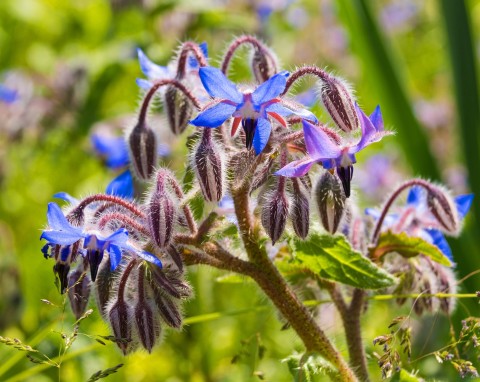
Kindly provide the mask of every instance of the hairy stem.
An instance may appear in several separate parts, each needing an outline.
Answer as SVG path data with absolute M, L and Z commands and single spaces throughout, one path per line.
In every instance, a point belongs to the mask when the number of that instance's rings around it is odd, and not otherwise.
M 290 75 L 287 81 L 286 86 L 283 92 L 280 96 L 285 95 L 289 90 L 294 83 L 301 78 L 306 75 L 312 75 L 324 80 L 330 77 L 328 73 L 321 69 L 315 66 L 305 66 L 298 69 Z
M 191 41 L 187 41 L 182 44 L 180 53 L 178 58 L 177 73 L 177 77 L 180 81 L 185 76 L 189 53 L 192 53 L 198 62 L 199 66 L 203 67 L 208 65 L 207 61 L 199 45 Z

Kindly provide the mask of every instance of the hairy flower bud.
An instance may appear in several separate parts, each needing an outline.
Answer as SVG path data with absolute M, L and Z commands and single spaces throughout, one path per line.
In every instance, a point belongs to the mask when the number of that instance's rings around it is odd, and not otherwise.
M 111 296 L 112 288 L 115 277 L 114 278 L 115 272 L 111 272 L 110 261 L 106 261 L 101 264 L 97 274 L 97 279 L 95 283 L 95 287 L 97 298 L 97 303 L 99 310 L 103 317 L 107 317 L 107 306 Z
M 129 346 L 132 339 L 132 330 L 131 321 L 132 311 L 131 307 L 127 304 L 123 298 L 119 298 L 115 303 L 110 309 L 108 313 L 109 320 L 115 337 L 116 342 L 118 346 L 122 351 L 125 356 L 129 351 Z
M 355 100 L 351 91 L 347 83 L 338 78 L 329 75 L 322 81 L 321 88 L 321 99 L 326 109 L 337 126 L 346 132 L 354 131 L 360 127 L 359 119 L 355 109 Z
M 149 205 L 149 211 L 148 218 L 150 231 L 155 243 L 161 248 L 167 247 L 169 245 L 173 235 L 173 231 L 176 220 L 176 208 L 175 203 L 170 195 L 165 189 L 161 188 L 156 191 L 152 196 Z
M 255 47 L 251 61 L 252 71 L 258 83 L 262 83 L 266 81 L 276 73 L 276 68 L 277 66 L 274 60 L 273 56 L 271 52 L 266 52 L 263 50 Z
M 151 284 L 152 289 L 154 298 L 155 304 L 160 315 L 164 321 L 167 325 L 173 328 L 180 328 L 182 324 L 182 316 L 176 304 L 172 300 L 172 299 L 164 295 L 161 291 L 155 284 Z
M 150 353 L 155 344 L 156 340 L 160 335 L 161 328 L 150 306 L 146 300 L 138 302 L 135 308 L 134 314 L 136 327 L 140 341 L 143 347 Z
M 276 191 L 269 195 L 265 196 L 265 200 L 262 207 L 261 220 L 263 226 L 271 239 L 273 244 L 278 241 L 284 231 L 289 210 L 289 202 L 284 190 L 283 187 L 279 187 Z M 281 178 L 280 182 L 284 180 Z
M 76 318 L 79 319 L 85 312 L 87 307 L 90 294 L 90 279 L 84 271 L 83 272 L 83 266 L 81 269 L 77 269 L 69 275 L 68 283 L 69 287 L 68 292 L 71 308 Z
M 184 268 L 183 261 L 180 254 L 178 250 L 174 245 L 170 245 L 167 249 L 166 251 L 177 267 L 180 272 L 183 272 Z
M 156 286 L 164 292 L 172 297 L 179 299 L 183 296 L 182 295 L 171 282 L 166 272 L 162 269 L 155 267 L 152 272 L 152 283 L 155 283 Z
M 129 134 L 128 139 L 131 161 L 135 175 L 140 179 L 148 181 L 154 172 L 158 157 L 157 144 L 157 140 L 154 132 L 147 126 L 145 121 L 140 121 Z
M 166 89 L 164 99 L 164 106 L 170 128 L 175 135 L 179 135 L 185 130 L 192 115 L 193 111 L 192 105 L 183 92 L 178 89 L 174 86 L 168 86 Z
M 322 224 L 325 229 L 332 234 L 336 232 L 344 212 L 346 198 L 339 181 L 336 176 L 327 171 L 321 177 L 316 185 L 315 196 L 318 206 Z
M 443 190 L 437 187 L 433 187 L 428 191 L 427 200 L 427 204 L 430 211 L 444 230 L 452 234 L 457 233 L 459 226 L 459 220 L 456 207 L 450 196 Z
M 203 131 L 202 137 L 193 157 L 193 167 L 203 195 L 207 201 L 218 202 L 223 197 L 224 169 L 224 161 L 220 149 L 212 137 L 212 130 L 206 127 Z
M 309 194 L 301 185 L 300 181 L 296 178 L 291 178 L 292 184 L 293 184 L 292 207 L 290 211 L 290 217 L 295 232 L 300 238 L 304 239 L 308 235 L 309 229 L 310 198 Z

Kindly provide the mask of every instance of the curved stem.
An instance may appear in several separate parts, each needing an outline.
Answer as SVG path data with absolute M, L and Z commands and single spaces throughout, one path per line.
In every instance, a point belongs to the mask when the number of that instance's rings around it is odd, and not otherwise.
M 182 44 L 180 53 L 178 58 L 177 71 L 177 78 L 180 80 L 185 76 L 189 53 L 193 54 L 201 67 L 207 66 L 208 64 L 203 52 L 199 46 L 199 45 L 191 41 L 187 41 Z
M 136 232 L 148 237 L 150 234 L 149 230 L 146 227 L 135 220 L 121 213 L 117 212 L 112 212 L 102 216 L 98 223 L 99 229 L 103 230 L 108 223 L 115 220 L 121 222 L 128 231 L 135 230 Z
M 327 72 L 315 66 L 305 66 L 298 69 L 290 75 L 288 79 L 284 90 L 280 97 L 286 94 L 289 90 L 292 85 L 299 79 L 306 75 L 312 75 L 324 80 L 328 79 L 331 76 Z

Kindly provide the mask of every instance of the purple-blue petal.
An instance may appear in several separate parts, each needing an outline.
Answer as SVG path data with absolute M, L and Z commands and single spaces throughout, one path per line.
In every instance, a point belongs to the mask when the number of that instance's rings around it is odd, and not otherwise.
M 243 94 L 239 92 L 237 88 L 218 68 L 210 67 L 201 67 L 199 71 L 200 78 L 205 89 L 210 96 L 231 101 L 234 103 L 239 104 L 243 101 Z
M 128 239 L 128 231 L 124 228 L 120 228 L 112 234 L 105 238 L 104 241 L 110 243 L 110 245 L 116 245 L 120 247 L 124 247 L 125 246 Z
M 460 195 L 454 198 L 459 217 L 463 219 L 465 217 L 469 210 L 472 204 L 474 196 L 474 194 L 467 194 L 463 195 Z
M 197 59 L 193 56 L 190 56 L 189 59 L 189 65 L 190 69 L 195 69 L 199 67 L 199 63 Z M 208 58 L 208 46 L 206 42 L 202 42 L 199 46 L 205 58 Z
M 83 238 L 84 236 L 75 232 L 71 231 L 45 230 L 41 235 L 40 239 L 44 239 L 51 243 L 55 244 L 64 245 L 69 245 Z
M 148 78 L 153 79 L 170 78 L 170 70 L 166 67 L 157 65 L 150 60 L 139 47 L 137 51 L 139 61 L 141 70 Z
M 422 203 L 426 202 L 425 201 L 424 193 L 421 187 L 415 186 L 410 189 L 410 190 L 407 197 L 407 204 L 412 206 L 419 207 Z
M 236 106 L 221 102 L 205 110 L 199 114 L 197 116 L 194 120 L 190 121 L 190 124 L 201 127 L 217 127 L 223 124 L 226 120 L 232 116 L 236 109 Z
M 119 168 L 128 165 L 129 161 L 129 155 L 127 145 L 123 137 L 115 137 L 103 136 L 99 134 L 93 134 L 91 138 L 92 143 L 95 149 L 98 153 L 106 158 L 106 163 L 109 168 Z
M 379 105 L 378 104 L 374 111 L 370 116 L 369 118 L 375 128 L 376 132 L 380 132 L 384 130 L 384 124 L 382 115 L 381 110 Z
M 425 231 L 431 236 L 432 240 L 432 244 L 433 244 L 439 248 L 441 252 L 453 262 L 453 257 L 451 249 L 445 237 L 442 233 L 441 231 L 433 229 L 426 229 Z
M 55 194 L 54 193 L 53 197 L 56 198 L 63 200 L 72 204 L 75 204 L 79 202 L 80 201 L 69 194 L 65 192 L 59 192 Z
M 122 257 L 122 251 L 120 247 L 116 245 L 112 244 L 110 244 L 109 249 L 110 263 L 111 267 L 111 271 L 113 271 L 117 268 L 121 261 Z
M 128 199 L 133 199 L 134 195 L 134 184 L 132 175 L 130 171 L 126 169 L 126 171 L 122 173 L 111 181 L 108 185 L 106 189 L 106 194 L 118 196 Z
M 75 232 L 80 233 L 81 231 L 80 229 L 72 226 L 68 221 L 64 215 L 60 207 L 55 203 L 52 202 L 48 204 L 47 213 L 47 218 L 49 227 L 51 230 L 62 231 Z
M 141 258 L 151 263 L 156 265 L 161 268 L 163 267 L 162 263 L 157 257 L 150 253 L 146 251 L 137 251 L 136 254 Z
M 335 159 L 341 156 L 341 148 L 331 140 L 329 136 L 322 130 L 318 127 L 312 124 L 307 121 L 303 120 L 302 122 L 303 124 L 304 138 L 308 153 L 309 153 L 312 158 L 319 160 Z
M 18 98 L 18 93 L 14 90 L 7 87 L 1 84 L 0 85 L 0 100 L 7 103 L 11 103 L 17 100 Z
M 361 131 L 362 135 L 360 141 L 350 150 L 353 154 L 361 150 L 371 143 L 372 143 L 372 140 L 377 132 L 373 123 L 357 105 L 355 105 L 358 117 L 359 117 L 361 127 Z
M 294 96 L 294 100 L 298 103 L 308 107 L 312 107 L 316 102 L 318 98 L 317 93 L 314 89 L 310 89 L 305 91 Z
M 293 114 L 310 121 L 311 121 L 317 124 L 318 120 L 314 114 L 308 110 L 302 108 L 298 109 L 291 108 L 284 105 L 278 102 L 267 106 L 265 109 L 268 112 L 273 112 L 278 114 L 282 116 L 288 116 Z
M 287 78 L 290 74 L 286 71 L 278 73 L 273 76 L 259 86 L 257 88 L 252 94 L 252 100 L 254 105 L 258 106 L 271 100 L 277 97 L 284 91 L 286 84 Z
M 294 161 L 288 164 L 276 172 L 275 171 L 275 175 L 278 175 L 288 177 L 299 177 L 305 175 L 316 161 L 309 157 L 307 157 L 300 160 Z
M 268 142 L 271 132 L 271 125 L 268 120 L 263 118 L 258 118 L 257 125 L 253 140 L 253 144 L 255 151 L 256 155 L 259 155 L 263 150 Z
M 149 90 L 152 87 L 153 83 L 147 80 L 139 78 L 136 79 L 136 83 L 141 89 L 145 90 Z

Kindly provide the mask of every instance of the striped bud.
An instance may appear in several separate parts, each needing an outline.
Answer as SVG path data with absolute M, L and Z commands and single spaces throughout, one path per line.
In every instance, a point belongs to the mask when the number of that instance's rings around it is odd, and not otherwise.
M 327 170 L 320 178 L 315 189 L 315 196 L 319 210 L 319 213 L 323 227 L 332 234 L 336 232 L 344 212 L 345 208 L 345 202 L 346 198 L 339 181 L 337 177 L 329 172 Z
M 172 198 L 165 189 L 162 188 L 154 193 L 149 204 L 149 212 L 148 219 L 150 232 L 156 244 L 161 248 L 167 247 L 169 245 L 173 235 L 174 225 L 176 221 L 176 205 Z
M 160 335 L 161 328 L 156 318 L 153 313 L 152 309 L 147 301 L 143 300 L 138 302 L 136 306 L 134 315 L 136 327 L 140 341 L 143 347 L 150 353 L 155 344 L 156 340 Z
M 123 298 L 119 298 L 115 304 L 111 307 L 108 313 L 109 321 L 113 331 L 117 345 L 122 351 L 125 356 L 129 351 L 129 346 L 132 339 L 132 328 L 130 323 L 131 321 L 132 312 L 130 307 Z
M 175 135 L 179 135 L 185 130 L 188 125 L 188 123 L 192 116 L 193 110 L 191 103 L 186 97 L 184 93 L 173 86 L 168 86 L 166 89 L 164 99 L 164 106 L 170 128 Z
M 85 313 L 87 307 L 90 294 L 90 280 L 86 273 L 83 270 L 77 269 L 69 275 L 68 286 L 69 284 L 68 294 L 71 308 L 77 320 Z
M 107 316 L 107 306 L 111 296 L 112 288 L 115 278 L 114 276 L 116 272 L 111 271 L 110 261 L 104 261 L 100 266 L 97 275 L 97 279 L 95 283 L 95 287 L 97 298 L 97 305 L 102 316 L 106 318 Z
M 180 272 L 183 272 L 184 268 L 183 261 L 181 256 L 178 250 L 174 245 L 170 245 L 167 249 L 166 251 L 177 267 Z
M 256 168 L 252 183 L 250 193 L 252 193 L 264 184 L 268 180 L 271 170 L 270 172 L 273 162 L 273 158 L 272 156 L 268 156 L 267 160 L 261 165 Z
M 304 239 L 308 235 L 309 229 L 310 196 L 308 192 L 302 187 L 299 179 L 295 178 L 291 178 L 293 186 L 292 207 L 290 211 L 290 217 L 295 232 L 300 238 Z
M 321 99 L 327 111 L 337 126 L 346 132 L 354 131 L 360 127 L 359 120 L 355 107 L 355 100 L 352 93 L 349 89 L 348 84 L 342 80 L 333 76 L 327 75 L 323 80 L 321 86 Z
M 168 297 L 161 293 L 161 290 L 154 285 L 151 285 L 153 293 L 155 304 L 157 308 L 158 312 L 164 321 L 167 325 L 173 328 L 180 328 L 182 324 L 182 316 L 176 304 Z
M 223 195 L 224 165 L 222 153 L 212 137 L 212 130 L 206 127 L 203 131 L 202 137 L 193 157 L 193 167 L 203 195 L 205 199 L 212 202 L 216 202 L 220 201 Z
M 253 54 L 251 63 L 252 67 L 252 71 L 254 75 L 257 82 L 262 83 L 266 81 L 276 73 L 276 68 L 277 66 L 273 59 L 272 53 L 267 54 L 260 49 L 256 48 Z
M 181 299 L 182 295 L 171 282 L 166 272 L 162 269 L 155 267 L 152 273 L 152 282 L 160 289 L 165 293 L 176 299 Z
M 153 131 L 146 125 L 145 121 L 140 121 L 134 128 L 129 135 L 128 140 L 131 161 L 135 175 L 140 179 L 147 180 L 153 175 L 157 161 L 158 156 L 156 136 Z
M 284 231 L 289 210 L 289 202 L 284 190 L 283 187 L 279 187 L 275 192 L 269 195 L 265 196 L 265 200 L 262 207 L 261 218 L 262 225 L 271 239 L 273 244 L 278 241 Z M 284 181 L 282 177 L 279 182 Z
M 433 216 L 434 216 L 443 229 L 444 229 L 449 233 L 457 233 L 459 226 L 459 220 L 457 210 L 453 201 L 448 194 L 439 188 L 435 187 L 431 187 L 428 191 L 427 202 L 428 207 Z

